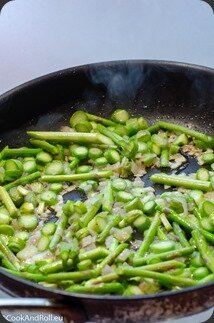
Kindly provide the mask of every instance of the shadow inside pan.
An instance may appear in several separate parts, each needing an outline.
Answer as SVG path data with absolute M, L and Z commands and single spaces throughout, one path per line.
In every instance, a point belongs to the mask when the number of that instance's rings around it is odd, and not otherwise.
M 63 195 L 63 202 L 65 203 L 69 200 L 76 201 L 80 200 L 84 202 L 87 198 L 86 194 L 81 190 L 75 189 L 75 190 L 68 192 L 64 194 Z

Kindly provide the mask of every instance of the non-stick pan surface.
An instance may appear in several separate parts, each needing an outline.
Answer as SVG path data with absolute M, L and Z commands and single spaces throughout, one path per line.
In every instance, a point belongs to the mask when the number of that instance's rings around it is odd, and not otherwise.
M 109 116 L 114 109 L 120 107 L 127 109 L 135 116 L 143 116 L 152 123 L 160 119 L 167 120 L 188 126 L 210 134 L 214 134 L 214 70 L 207 68 L 172 62 L 150 61 L 120 61 L 114 62 L 94 64 L 60 71 L 37 79 L 20 86 L 0 97 L 0 118 L 1 146 L 8 145 L 12 147 L 27 144 L 26 129 L 49 130 L 55 130 L 69 122 L 69 116 L 77 109 L 82 109 L 100 115 Z M 41 300 L 40 305 L 55 307 L 57 303 L 63 304 L 68 310 L 71 320 L 77 322 L 147 322 L 191 315 L 212 307 L 214 303 L 214 283 L 174 292 L 167 292 L 157 295 L 131 297 L 82 295 L 72 294 L 54 289 L 48 289 L 34 283 L 6 274 L 4 270 L 0 270 L 1 288 L 12 296 L 49 298 L 50 302 Z M 197 163 L 193 160 L 189 160 L 189 163 L 183 171 L 190 173 L 197 168 Z

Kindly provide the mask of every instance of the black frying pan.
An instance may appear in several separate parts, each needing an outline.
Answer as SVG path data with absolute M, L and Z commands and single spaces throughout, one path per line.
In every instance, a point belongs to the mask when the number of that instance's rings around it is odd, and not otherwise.
M 122 107 L 127 109 L 134 115 L 143 115 L 151 122 L 159 119 L 163 119 L 189 126 L 210 134 L 214 134 L 214 70 L 207 68 L 178 63 L 154 61 L 120 61 L 116 62 L 94 64 L 60 71 L 37 79 L 20 86 L 0 97 L 0 119 L 1 145 L 19 146 L 26 143 L 26 129 L 55 130 L 67 122 L 70 115 L 77 109 L 83 109 L 95 114 L 109 116 L 116 107 Z M 78 322 L 149 322 L 190 315 L 211 308 L 214 304 L 214 284 L 210 283 L 199 287 L 189 288 L 174 292 L 166 292 L 156 295 L 128 297 L 116 296 L 103 296 L 72 294 L 56 289 L 49 289 L 28 281 L 13 276 L 0 269 L 0 284 L 2 290 L 13 296 L 26 297 L 21 300 L 1 300 L 0 308 L 34 308 L 55 311 L 65 314 L 68 321 Z M 186 172 L 195 171 L 196 163 L 190 160 Z

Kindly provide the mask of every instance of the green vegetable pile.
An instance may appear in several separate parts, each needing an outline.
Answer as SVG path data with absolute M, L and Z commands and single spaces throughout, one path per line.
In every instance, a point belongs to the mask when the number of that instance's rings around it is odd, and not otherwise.
M 5 147 L 0 153 L 0 263 L 5 270 L 15 275 L 38 283 L 44 286 L 64 289 L 70 292 L 104 294 L 139 295 L 158 293 L 167 290 L 177 290 L 181 288 L 200 285 L 214 280 L 214 137 L 177 124 L 161 121 L 149 126 L 144 117 L 131 117 L 126 110 L 116 109 L 109 119 L 77 110 L 70 118 L 70 127 L 64 127 L 59 131 L 28 131 L 30 147 L 13 148 Z M 187 175 L 183 173 L 176 175 L 176 171 L 187 162 L 186 155 L 194 156 L 200 166 L 195 173 Z M 164 193 L 158 194 L 153 187 L 144 187 L 144 176 L 152 167 L 155 171 L 149 178 L 154 183 L 164 185 Z M 78 192 L 78 198 L 68 197 L 73 192 Z

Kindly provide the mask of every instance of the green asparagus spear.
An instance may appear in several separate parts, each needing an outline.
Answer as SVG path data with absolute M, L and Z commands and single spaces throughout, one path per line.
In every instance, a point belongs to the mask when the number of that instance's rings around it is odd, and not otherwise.
M 38 148 L 29 148 L 25 147 L 19 148 L 8 148 L 6 147 L 2 152 L 1 158 L 3 159 L 6 158 L 23 157 L 33 157 L 37 155 L 38 153 L 42 152 L 42 149 Z
M 18 211 L 12 200 L 10 196 L 6 190 L 5 187 L 0 186 L 0 198 L 3 203 L 7 209 L 11 217 L 15 217 L 16 216 Z
M 205 142 L 212 144 L 213 147 L 214 145 L 214 138 L 205 134 L 202 133 L 186 127 L 180 125 L 167 122 L 163 121 L 159 121 L 158 123 L 160 128 L 163 129 L 172 131 L 182 133 Z
M 211 189 L 211 182 L 207 181 L 198 180 L 192 179 L 189 177 L 185 176 L 173 175 L 169 175 L 162 173 L 156 173 L 151 176 L 150 179 L 152 182 L 160 184 L 172 186 L 181 187 L 194 190 L 210 191 Z
M 0 251 L 9 262 L 18 270 L 20 269 L 20 264 L 18 259 L 8 247 L 5 243 L 0 234 Z
M 122 253 L 122 252 L 128 245 L 125 243 L 123 243 L 121 244 L 104 259 L 98 266 L 95 273 L 100 274 L 102 270 L 103 270 L 105 266 L 111 264 L 120 253 Z
M 174 250 L 166 252 L 155 254 L 151 254 L 147 256 L 143 257 L 136 257 L 133 261 L 134 266 L 138 266 L 142 265 L 146 263 L 150 263 L 155 260 L 162 260 L 164 261 L 191 254 L 195 249 L 193 246 L 191 247 L 187 247 Z
M 180 227 L 177 223 L 173 222 L 173 227 L 175 235 L 179 238 L 180 244 L 181 242 L 182 247 L 189 247 L 190 245 L 185 235 L 185 233 Z
M 38 147 L 43 149 L 43 150 L 55 155 L 56 153 L 57 155 L 59 151 L 58 147 L 55 146 L 51 144 L 44 140 L 30 139 L 30 143 L 34 146 Z
M 92 173 L 93 172 L 88 173 L 84 173 L 67 175 L 45 175 L 41 176 L 41 180 L 45 182 L 55 182 L 53 183 L 62 182 L 71 182 L 81 180 L 88 180 L 104 178 L 108 178 L 112 176 L 112 171 L 100 171 L 102 172 Z
M 197 285 L 197 282 L 191 279 L 178 276 L 174 276 L 169 274 L 162 273 L 146 270 L 128 267 L 124 267 L 117 270 L 117 273 L 123 277 L 135 277 L 152 278 L 156 280 L 160 281 L 161 284 L 169 286 L 167 285 L 172 285 L 184 287 L 188 287 Z
M 136 257 L 141 257 L 145 255 L 149 248 L 155 236 L 159 225 L 161 220 L 160 221 L 159 213 L 157 212 L 151 224 L 141 245 L 140 246 L 139 251 L 138 249 Z
M 213 251 L 208 245 L 202 234 L 197 230 L 193 230 L 192 233 L 192 235 L 196 244 L 197 247 L 205 263 L 212 273 L 214 273 L 214 258 Z
M 14 181 L 5 185 L 4 186 L 4 187 L 7 191 L 14 187 L 18 186 L 19 185 L 24 185 L 32 182 L 40 177 L 40 172 L 38 171 L 36 172 L 35 172 L 29 175 L 21 177 Z
M 67 291 L 71 292 L 80 293 L 100 294 L 113 294 L 117 293 L 118 294 L 122 294 L 124 289 L 123 285 L 122 284 L 117 282 L 112 282 L 114 283 L 103 283 L 95 285 L 90 285 L 92 286 L 86 285 L 71 285 L 71 287 L 67 288 Z

